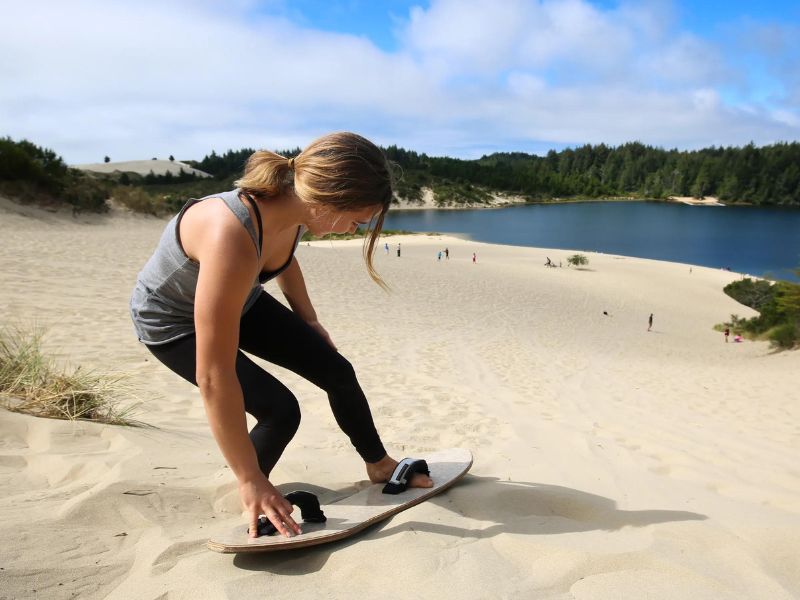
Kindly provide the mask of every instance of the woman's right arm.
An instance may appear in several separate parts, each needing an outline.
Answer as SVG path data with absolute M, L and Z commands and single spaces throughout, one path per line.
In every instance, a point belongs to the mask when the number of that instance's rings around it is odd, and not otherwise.
M 248 435 L 243 395 L 236 371 L 236 359 L 238 348 L 241 311 L 252 285 L 257 267 L 253 245 L 237 221 L 229 222 L 224 218 L 203 232 L 203 243 L 198 245 L 193 255 L 201 263 L 196 291 L 194 312 L 197 346 L 197 365 L 196 378 L 203 400 L 212 433 L 225 459 L 239 482 L 240 496 L 248 516 L 251 536 L 255 538 L 258 516 L 265 513 L 281 534 L 288 536 L 288 529 L 300 534 L 300 528 L 290 515 L 293 508 L 274 487 L 260 470 L 255 450 Z

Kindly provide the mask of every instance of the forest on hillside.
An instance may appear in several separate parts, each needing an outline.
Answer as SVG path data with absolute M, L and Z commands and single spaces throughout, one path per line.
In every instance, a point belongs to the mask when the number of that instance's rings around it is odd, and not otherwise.
M 709 148 L 693 151 L 668 150 L 633 142 L 618 146 L 590 145 L 549 152 L 544 156 L 521 153 L 496 153 L 473 160 L 431 156 L 395 146 L 384 148 L 387 157 L 395 167 L 397 197 L 414 202 L 422 199 L 425 188 L 431 189 L 438 204 L 483 203 L 495 193 L 519 195 L 532 202 L 608 198 L 665 199 L 671 196 L 715 196 L 727 203 L 743 203 L 757 205 L 800 206 L 800 142 L 782 143 L 759 147 L 749 144 L 743 147 Z M 102 175 L 88 174 L 69 168 L 55 152 L 28 142 L 1 138 L 0 143 L 0 191 L 21 197 L 59 199 L 81 209 L 102 210 L 104 196 L 113 195 L 120 187 L 129 190 L 116 195 L 139 198 L 134 204 L 147 212 L 169 212 L 188 198 L 230 188 L 254 149 L 229 150 L 221 155 L 213 151 L 201 160 L 185 160 L 192 166 L 213 175 L 213 179 L 200 179 L 186 173 L 176 175 L 132 174 Z M 300 149 L 277 151 L 284 156 L 296 156 Z
M 534 201 L 559 199 L 629 197 L 664 200 L 670 196 L 715 196 L 730 203 L 745 203 L 759 205 L 800 205 L 800 143 L 783 143 L 760 147 L 750 144 L 744 147 L 710 148 L 694 151 L 666 150 L 634 142 L 615 147 L 600 144 L 549 152 L 544 157 L 523 153 L 496 153 L 472 160 L 432 156 L 393 146 L 384 149 L 388 159 L 398 166 L 397 196 L 410 200 L 420 200 L 425 187 L 455 202 L 463 201 L 480 202 L 492 191 L 520 195 Z M 214 152 L 199 161 L 186 161 L 197 168 L 222 178 L 240 173 L 245 160 L 254 150 L 249 148 L 218 155 Z M 299 148 L 279 153 L 289 156 L 299 155 Z
M 637 143 L 629 143 L 617 147 L 590 145 L 550 152 L 544 157 L 521 153 L 496 153 L 472 161 L 428 156 L 393 146 L 386 149 L 387 156 L 402 167 L 404 176 L 398 190 L 401 196 L 410 198 L 419 197 L 422 187 L 435 187 L 438 183 L 470 189 L 476 187 L 522 195 L 532 200 L 626 197 L 649 199 L 664 199 L 670 196 L 715 196 L 729 203 L 745 203 L 757 205 L 800 205 L 800 143 L 786 143 L 757 147 L 751 144 L 741 148 L 711 148 L 695 151 L 666 150 Z

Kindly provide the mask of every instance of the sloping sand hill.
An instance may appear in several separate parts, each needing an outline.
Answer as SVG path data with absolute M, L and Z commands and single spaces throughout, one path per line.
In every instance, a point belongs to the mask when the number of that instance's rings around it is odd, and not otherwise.
M 169 172 L 175 175 L 179 174 L 180 170 L 201 177 L 211 177 L 211 175 L 203 171 L 196 169 L 185 163 L 179 161 L 159 160 L 139 160 L 137 161 L 123 161 L 103 163 L 97 163 L 74 165 L 72 167 L 83 170 L 100 173 L 107 173 L 122 172 L 135 173 L 144 176 L 152 171 L 154 175 L 164 175 Z
M 435 448 L 470 447 L 476 458 L 471 474 L 455 488 L 347 541 L 290 553 L 237 557 L 212 553 L 203 546 L 210 533 L 241 523 L 236 483 L 210 435 L 198 391 L 156 362 L 135 339 L 126 309 L 136 274 L 154 248 L 166 221 L 127 214 L 87 219 L 0 210 L 0 312 L 4 319 L 48 326 L 47 349 L 70 364 L 133 374 L 144 396 L 140 418 L 156 428 L 140 429 L 42 419 L 0 411 L 0 598 L 220 599 L 280 598 L 609 599 L 788 599 L 800 597 L 800 440 L 799 353 L 774 353 L 763 343 L 726 344 L 712 326 L 733 314 L 752 315 L 720 291 L 737 274 L 656 261 L 591 253 L 587 270 L 543 268 L 546 256 L 565 262 L 567 251 L 489 245 L 443 237 L 388 238 L 391 252 L 378 251 L 376 266 L 395 290 L 388 296 L 367 279 L 357 242 L 304 244 L 297 250 L 316 309 L 341 351 L 354 364 L 387 447 L 396 458 Z M 335 423 L 324 393 L 289 372 L 266 366 L 297 394 L 304 421 L 271 478 L 285 491 L 308 483 L 323 488 L 323 502 L 365 481 L 364 467 Z M 648 314 L 654 313 L 654 330 L 647 332 Z M 446 246 L 452 258 L 436 260 Z

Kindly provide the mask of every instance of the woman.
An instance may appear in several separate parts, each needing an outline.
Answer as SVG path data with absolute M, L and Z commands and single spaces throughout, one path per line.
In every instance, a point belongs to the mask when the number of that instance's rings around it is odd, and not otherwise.
M 365 462 L 369 479 L 375 482 L 388 480 L 397 462 L 386 453 L 374 425 L 369 407 L 350 363 L 339 354 L 317 316 L 308 295 L 295 250 L 305 229 L 317 236 L 355 231 L 359 225 L 373 224 L 363 250 L 368 271 L 376 282 L 383 285 L 372 264 L 373 251 L 392 197 L 391 174 L 382 151 L 360 135 L 337 132 L 318 139 L 295 158 L 290 159 L 261 150 L 250 156 L 236 190 L 188 202 L 168 224 L 154 253 L 138 277 L 131 299 L 131 313 L 138 337 L 161 362 L 200 389 L 212 433 L 239 484 L 239 493 L 249 520 L 250 535 L 255 538 L 259 514 L 265 514 L 283 536 L 301 532 L 291 515 L 293 508 L 269 481 L 270 472 L 298 428 L 300 416 L 297 400 L 284 385 L 249 359 L 244 351 L 296 372 L 327 392 L 335 418 Z M 260 285 L 274 277 L 291 307 L 291 311 L 265 292 Z M 418 473 L 409 484 L 424 487 L 433 485 L 429 477 Z M 245 410 L 258 420 L 248 437 Z

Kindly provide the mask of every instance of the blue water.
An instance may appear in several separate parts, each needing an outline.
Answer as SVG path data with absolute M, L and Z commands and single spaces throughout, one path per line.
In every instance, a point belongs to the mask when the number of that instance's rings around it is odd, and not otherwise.
M 598 202 L 517 206 L 499 209 L 390 211 L 384 228 L 458 234 L 478 241 L 512 245 L 583 250 L 663 260 L 732 270 L 743 273 L 799 281 L 792 271 L 800 266 L 800 209 L 772 208 L 740 206 L 712 207 L 645 201 L 639 202 Z

